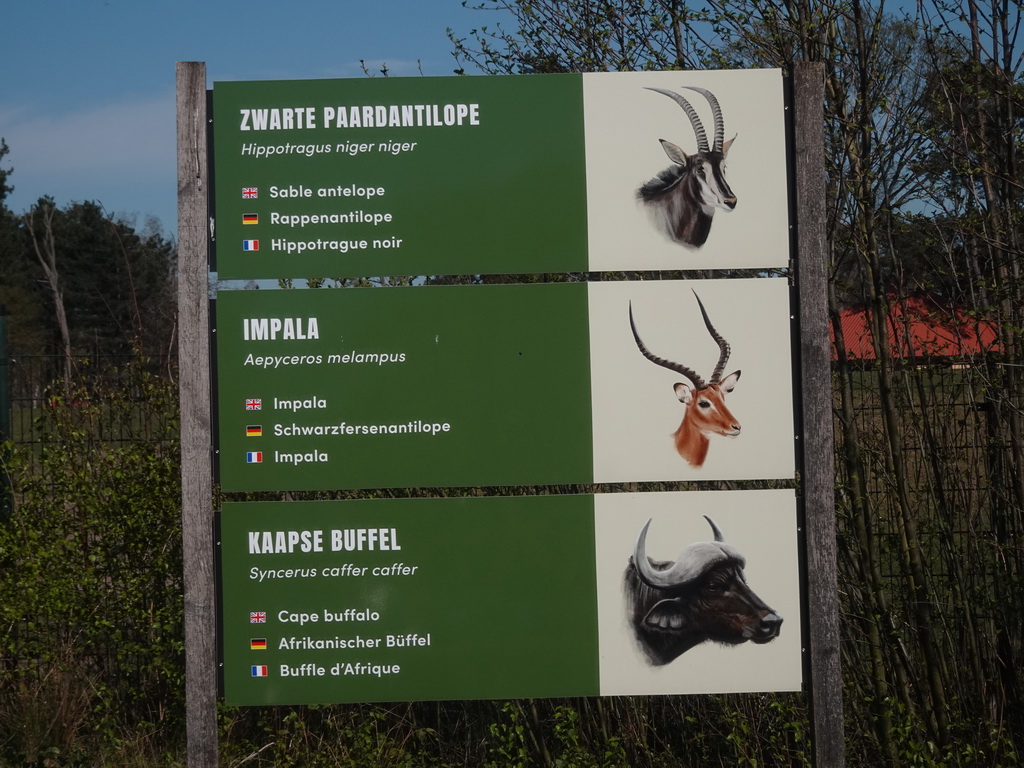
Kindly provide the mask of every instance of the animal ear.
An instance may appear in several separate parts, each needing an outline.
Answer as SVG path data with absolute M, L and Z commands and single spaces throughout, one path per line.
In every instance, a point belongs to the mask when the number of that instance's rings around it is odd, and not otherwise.
M 682 608 L 682 601 L 678 598 L 658 601 L 643 618 L 643 624 L 649 627 L 667 630 L 678 630 L 683 628 L 688 622 Z
M 726 377 L 721 381 L 720 389 L 726 393 L 731 393 L 734 389 L 741 375 L 741 371 L 737 370 Z
M 722 152 L 723 156 L 727 156 L 727 155 L 732 144 L 738 136 L 738 133 L 730 139 L 724 142 Z
M 666 154 L 672 162 L 682 166 L 687 166 L 690 157 L 679 147 L 673 143 L 663 139 L 659 139 Z
M 676 395 L 680 402 L 684 403 L 685 405 L 689 405 L 692 400 L 692 390 L 685 384 L 680 382 L 674 385 L 674 390 Z

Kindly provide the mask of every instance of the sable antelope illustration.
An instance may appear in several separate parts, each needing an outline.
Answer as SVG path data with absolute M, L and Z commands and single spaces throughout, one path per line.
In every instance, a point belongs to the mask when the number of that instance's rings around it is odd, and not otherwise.
M 651 519 L 643 526 L 625 572 L 623 587 L 626 599 L 628 616 L 638 643 L 652 665 L 665 665 L 698 644 L 709 641 L 730 645 L 751 642 L 764 645 L 779 636 L 783 618 L 759 598 L 747 584 L 744 572 L 745 559 L 736 548 L 726 542 L 722 533 L 713 520 L 705 515 L 714 535 L 714 542 L 697 542 L 686 547 L 675 561 L 654 561 L 646 555 L 646 538 Z
M 706 381 L 692 369 L 684 365 L 662 358 L 651 353 L 638 334 L 633 316 L 631 302 L 629 308 L 630 326 L 638 349 L 651 362 L 680 374 L 690 381 L 690 386 L 681 382 L 674 384 L 675 394 L 685 408 L 683 420 L 674 434 L 675 445 L 679 455 L 692 466 L 699 468 L 705 463 L 710 443 L 709 435 L 720 435 L 733 438 L 740 434 L 741 426 L 725 404 L 725 396 L 733 391 L 742 371 L 737 370 L 722 378 L 731 350 L 729 343 L 715 330 L 698 295 L 694 292 L 708 331 L 720 348 L 720 357 L 710 379 Z
M 650 210 L 657 224 L 671 240 L 687 247 L 698 248 L 704 245 L 710 232 L 713 217 L 716 209 L 730 211 L 735 208 L 737 200 L 725 177 L 724 161 L 735 138 L 723 142 L 724 120 L 718 100 L 709 90 L 688 85 L 687 89 L 703 94 L 711 106 L 714 120 L 714 136 L 712 146 L 708 141 L 703 124 L 691 104 L 680 94 L 657 88 L 647 89 L 666 95 L 682 107 L 689 119 L 697 139 L 697 152 L 693 155 L 686 154 L 680 147 L 664 139 L 660 140 L 664 151 L 674 164 L 640 187 L 637 196 Z

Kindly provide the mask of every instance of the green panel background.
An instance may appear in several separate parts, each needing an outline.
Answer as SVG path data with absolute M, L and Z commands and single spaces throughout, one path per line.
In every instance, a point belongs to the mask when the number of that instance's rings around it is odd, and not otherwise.
M 214 125 L 217 270 L 221 278 L 334 277 L 393 274 L 465 274 L 586 270 L 587 258 L 582 82 L 579 75 L 539 75 L 530 77 L 396 78 L 216 83 L 214 89 Z M 321 125 L 322 106 L 479 103 L 480 126 L 384 128 L 326 128 Z M 350 142 L 417 141 L 417 149 L 401 155 L 359 154 L 286 155 L 260 159 L 240 155 L 242 145 L 333 144 Z M 270 251 L 271 238 L 368 238 L 390 234 L 404 239 L 398 250 L 288 256 Z M 241 132 L 239 109 L 316 106 L 318 129 Z M 370 212 L 392 212 L 395 222 L 375 227 L 365 224 L 307 226 L 303 229 L 269 225 L 269 213 L 330 213 L 361 208 Z M 269 186 L 305 185 L 311 188 L 352 184 L 386 187 L 386 195 L 363 204 L 352 198 L 270 199 Z M 241 251 L 242 239 L 259 239 L 261 249 L 254 254 Z M 259 187 L 257 200 L 242 200 L 241 187 Z M 242 226 L 242 213 L 259 213 L 259 225 Z
M 599 691 L 593 500 L 591 496 L 543 496 L 538 497 L 374 500 L 330 502 L 227 503 L 221 515 L 223 649 L 226 704 L 241 705 L 596 695 Z M 401 551 L 249 555 L 248 530 L 325 530 L 362 527 L 396 528 Z M 431 647 L 306 651 L 278 650 L 281 636 L 343 637 L 412 633 L 431 634 Z M 250 569 L 316 569 L 350 563 L 362 566 L 389 565 L 396 562 L 419 566 L 415 575 L 403 577 L 329 577 L 278 579 L 259 582 L 248 577 Z M 279 664 L 317 663 L 328 668 L 337 661 L 401 665 L 400 675 L 379 677 L 280 677 Z M 341 611 L 347 608 L 377 610 L 381 619 L 375 622 L 290 625 L 277 621 L 278 611 L 308 612 Z M 269 678 L 253 678 L 249 672 L 253 663 L 270 666 Z M 268 650 L 250 651 L 251 637 L 267 637 Z M 249 624 L 249 611 L 266 611 L 267 624 Z
M 586 284 L 535 284 L 531 285 L 250 291 L 220 291 L 217 302 L 217 345 L 220 483 L 225 491 L 541 484 L 590 481 L 592 477 L 591 402 Z M 414 419 L 452 423 L 448 434 L 273 437 L 273 424 L 404 423 Z M 352 352 L 405 352 L 408 362 L 378 366 L 374 364 L 303 365 L 264 370 L 242 365 L 247 355 L 302 355 Z M 242 341 L 243 317 L 319 317 L 319 340 Z M 273 463 L 272 452 L 327 451 L 330 461 L 296 466 Z M 273 410 L 273 397 L 284 399 L 326 398 L 329 408 L 295 413 Z M 262 397 L 263 411 L 244 411 L 245 398 Z M 263 437 L 245 437 L 246 424 L 263 424 Z M 263 464 L 245 464 L 247 451 L 264 451 Z

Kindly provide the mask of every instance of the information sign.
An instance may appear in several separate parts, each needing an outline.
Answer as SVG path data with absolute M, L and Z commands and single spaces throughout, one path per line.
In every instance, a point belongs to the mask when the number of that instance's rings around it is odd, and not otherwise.
M 217 303 L 217 339 L 220 483 L 225 491 L 514 485 L 688 479 L 781 478 L 794 476 L 794 445 L 788 285 L 786 280 L 665 281 L 274 291 L 221 291 Z M 714 338 L 724 339 L 728 355 Z
M 218 515 L 220 658 L 225 700 L 230 706 L 450 699 L 796 691 L 806 684 L 805 604 L 815 631 L 836 624 L 819 607 L 830 593 L 830 462 L 803 466 L 804 520 L 792 489 L 497 497 L 461 495 L 460 487 L 794 478 L 793 303 L 792 270 L 790 207 L 795 198 L 801 218 L 801 294 L 814 284 L 819 170 L 806 151 L 796 158 L 802 184 L 790 195 L 786 109 L 800 107 L 795 141 L 813 150 L 821 71 L 794 76 L 794 105 L 784 104 L 782 71 L 604 73 L 576 75 L 216 83 L 211 114 L 201 110 L 206 68 L 194 67 L 179 79 L 179 176 L 184 220 L 183 275 L 192 300 L 205 276 L 206 189 L 212 190 L 214 268 L 222 279 L 681 271 L 746 269 L 758 279 L 620 280 L 618 275 L 591 275 L 589 283 L 219 292 L 216 309 L 217 463 L 221 488 L 227 493 L 417 487 L 409 499 L 226 503 Z M 208 596 L 209 549 L 195 545 L 211 527 L 202 464 L 210 420 L 197 408 L 182 436 L 198 480 L 182 509 L 194 593 Z M 198 600 L 185 613 L 195 720 L 209 722 L 209 600 Z M 183 362 L 205 361 L 205 303 L 191 302 Z M 817 588 L 802 596 L 800 537 L 815 537 Z M 811 331 L 802 341 L 802 366 L 827 378 L 827 362 Z M 810 658 L 839 691 L 834 654 Z M 205 119 L 214 125 L 213 175 L 206 178 Z M 819 708 L 821 724 L 836 721 L 838 696 Z M 827 397 L 804 408 L 804 419 L 828 414 Z M 192 375 L 182 391 L 206 392 L 203 376 Z M 801 295 L 800 316 L 818 311 Z
M 220 292 L 218 300 L 218 353 L 220 416 L 220 480 L 225 490 L 462 486 L 584 481 L 591 473 L 586 285 L 517 286 Z
M 782 74 L 778 69 L 735 72 L 610 73 L 491 77 L 219 82 L 214 87 L 216 266 L 220 278 L 275 278 L 759 267 L 786 266 L 789 261 L 789 228 Z
M 801 641 L 795 503 L 793 491 L 755 491 L 371 500 L 332 502 L 228 503 L 221 514 L 223 632 L 225 699 L 229 705 L 246 705 L 627 694 L 798 690 L 801 683 Z M 745 557 L 747 584 L 763 603 L 757 614 L 737 619 L 738 632 L 714 635 L 729 648 L 709 641 L 708 630 L 667 620 L 654 641 L 637 618 L 628 580 L 639 532 L 648 530 L 646 547 L 652 558 L 702 568 L 691 545 L 716 539 L 706 514 L 729 543 L 724 551 Z M 676 585 L 662 589 L 670 604 L 678 605 L 685 588 Z

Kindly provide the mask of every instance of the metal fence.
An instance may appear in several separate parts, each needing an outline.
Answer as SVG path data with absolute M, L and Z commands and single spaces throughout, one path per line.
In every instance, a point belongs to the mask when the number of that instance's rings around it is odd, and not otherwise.
M 149 397 L 140 383 L 140 373 L 175 380 L 177 373 L 177 357 L 172 355 L 134 355 L 15 355 L 0 359 L 0 395 L 6 394 L 7 402 L 0 405 L 8 417 L 5 437 L 17 445 L 34 446 L 47 442 L 48 431 L 44 417 L 47 410 L 57 408 L 88 415 L 93 437 L 106 442 L 131 442 L 139 439 L 139 432 L 132 427 L 140 422 L 149 405 Z M 136 406 L 138 418 L 125 421 L 124 414 L 101 406 L 111 401 L 113 395 L 129 409 Z

